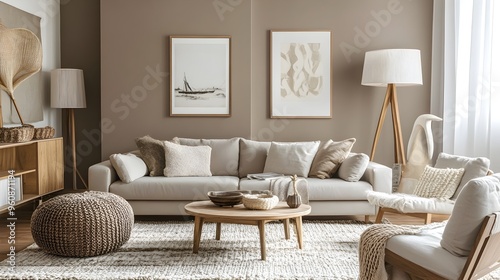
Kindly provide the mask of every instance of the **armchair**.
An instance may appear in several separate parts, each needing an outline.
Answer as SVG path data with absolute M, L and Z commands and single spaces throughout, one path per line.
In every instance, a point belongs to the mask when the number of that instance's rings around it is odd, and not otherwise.
M 448 222 L 436 228 L 427 229 L 416 235 L 397 235 L 388 239 L 385 249 L 385 262 L 393 266 L 393 279 L 433 279 L 477 279 L 486 275 L 500 266 L 500 212 L 500 173 L 490 176 L 474 179 L 468 182 L 460 194 Z
M 425 224 L 431 223 L 432 214 L 449 215 L 452 213 L 456 199 L 466 183 L 472 179 L 488 175 L 490 160 L 483 157 L 473 158 L 451 155 L 444 153 L 440 153 L 435 164 L 435 168 L 443 169 L 448 168 L 452 168 L 456 169 L 460 168 L 464 169 L 463 175 L 453 195 L 448 199 L 429 197 L 423 197 L 414 195 L 414 189 L 408 190 L 404 189 L 397 193 L 390 193 L 390 194 L 372 191 L 367 194 L 368 201 L 379 208 L 375 223 L 381 223 L 383 217 L 386 212 L 390 212 L 408 215 L 423 218 Z

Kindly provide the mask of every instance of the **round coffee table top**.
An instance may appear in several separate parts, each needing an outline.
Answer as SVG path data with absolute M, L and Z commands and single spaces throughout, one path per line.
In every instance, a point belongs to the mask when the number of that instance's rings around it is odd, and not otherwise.
M 245 208 L 242 204 L 231 207 L 223 207 L 217 206 L 210 201 L 198 201 L 190 203 L 185 206 L 185 210 L 188 214 L 206 218 L 215 218 L 219 217 L 232 218 L 240 220 L 276 220 L 292 218 L 306 215 L 311 212 L 311 208 L 309 205 L 303 204 L 296 208 L 291 208 L 284 202 L 279 202 L 273 209 L 267 210 L 253 210 Z

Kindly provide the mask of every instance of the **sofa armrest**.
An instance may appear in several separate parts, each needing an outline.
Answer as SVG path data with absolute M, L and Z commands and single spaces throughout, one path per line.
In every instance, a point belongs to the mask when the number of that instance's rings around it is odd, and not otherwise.
M 113 182 L 119 180 L 116 172 L 111 164 L 109 160 L 107 160 L 102 162 L 95 164 L 89 167 L 88 173 L 89 183 L 89 190 L 107 192 L 109 192 L 109 187 Z
M 392 193 L 392 169 L 388 167 L 378 163 L 370 161 L 366 170 L 364 174 L 361 179 L 361 180 L 369 182 L 373 187 L 373 191 L 388 193 Z

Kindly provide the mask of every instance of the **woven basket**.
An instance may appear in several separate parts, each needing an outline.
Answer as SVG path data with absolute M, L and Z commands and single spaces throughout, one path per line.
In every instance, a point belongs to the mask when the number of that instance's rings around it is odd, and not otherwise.
M 43 139 L 48 139 L 53 138 L 55 133 L 55 129 L 54 128 L 50 126 L 45 126 L 47 127 L 35 128 L 34 133 L 34 137 L 32 138 L 38 140 Z
M 129 239 L 134 222 L 134 215 L 130 204 L 123 198 L 114 194 L 105 192 L 88 191 L 81 193 L 73 193 L 57 196 L 41 204 L 34 212 L 31 219 L 31 230 L 34 241 L 41 248 L 47 252 L 52 254 L 69 257 L 90 257 L 105 254 L 116 250 Z
M 28 124 L 25 124 L 25 125 L 17 127 L 4 127 L 0 128 L 0 142 L 9 143 L 16 143 L 25 142 L 29 141 L 33 139 L 34 133 L 35 130 L 33 126 Z
M 254 210 L 268 210 L 272 209 L 277 205 L 279 201 L 278 197 L 274 195 L 264 194 L 258 194 L 256 195 L 244 195 L 242 199 L 243 204 L 246 208 Z

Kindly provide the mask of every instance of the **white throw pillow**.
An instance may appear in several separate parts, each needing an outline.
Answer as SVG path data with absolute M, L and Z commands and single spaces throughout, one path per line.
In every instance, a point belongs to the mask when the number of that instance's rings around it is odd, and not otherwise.
M 288 143 L 276 142 L 272 142 L 267 156 L 263 173 L 272 172 L 290 175 L 295 175 L 302 177 L 307 177 L 313 160 L 321 141 L 312 141 L 310 142 L 292 142 Z
M 338 177 L 346 181 L 352 182 L 356 182 L 360 180 L 366 170 L 369 163 L 369 156 L 363 153 L 356 154 L 352 154 L 343 161 L 340 166 L 338 170 Z
M 428 166 L 424 167 L 424 171 L 420 177 L 415 188 L 414 194 L 420 197 L 429 198 L 441 198 L 448 199 L 452 197 L 456 190 L 461 180 L 464 173 L 464 168 L 455 169 L 451 168 L 441 169 L 443 168 L 435 168 Z
M 447 223 L 442 236 L 441 246 L 452 254 L 460 256 L 468 256 L 473 246 L 482 223 L 485 217 L 490 214 L 500 211 L 500 181 L 498 177 L 494 176 L 486 176 L 479 178 L 473 179 L 466 184 L 457 199 L 451 215 Z
M 144 176 L 148 173 L 148 169 L 144 161 L 140 158 L 133 154 L 112 154 L 109 158 L 112 165 L 116 171 L 118 176 L 120 180 L 126 183 L 129 183 L 139 178 Z
M 180 145 L 166 141 L 164 142 L 165 148 L 165 157 L 166 159 L 164 172 L 164 176 L 169 177 L 185 177 L 194 176 L 203 177 L 212 176 L 210 169 L 211 147 L 205 146 L 190 146 Z

